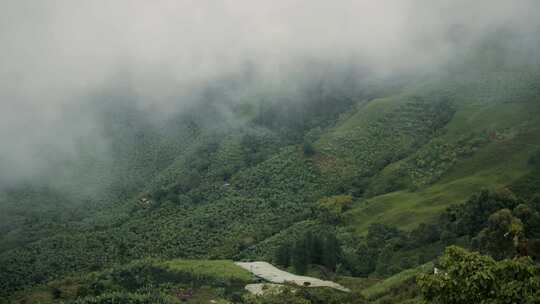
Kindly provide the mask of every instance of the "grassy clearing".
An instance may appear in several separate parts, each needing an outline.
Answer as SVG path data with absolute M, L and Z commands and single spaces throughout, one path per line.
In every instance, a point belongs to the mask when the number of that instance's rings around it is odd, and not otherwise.
M 244 285 L 254 281 L 251 273 L 236 265 L 230 260 L 190 260 L 178 259 L 163 261 L 146 259 L 135 261 L 117 268 L 113 268 L 98 272 L 51 282 L 26 291 L 13 300 L 17 303 L 56 303 L 60 300 L 69 300 L 93 295 L 93 286 L 103 286 L 97 293 L 102 294 L 113 292 L 127 292 L 135 294 L 142 291 L 149 283 L 161 286 L 160 290 L 169 296 L 173 295 L 178 288 L 192 288 L 194 292 L 190 303 L 208 303 L 212 300 L 218 303 L 228 303 L 224 298 L 225 294 L 230 294 L 236 292 L 242 292 Z
M 345 276 L 339 276 L 335 278 L 336 282 L 348 288 L 353 292 L 360 292 L 370 287 L 375 285 L 380 282 L 380 279 L 374 278 L 357 277 Z
M 409 269 L 401 272 L 384 280 L 365 289 L 361 292 L 366 298 L 371 299 L 375 299 L 389 292 L 391 288 L 398 286 L 413 278 L 420 273 L 431 271 L 433 268 L 433 263 L 430 262 L 415 268 Z
M 527 173 L 527 170 L 517 170 L 515 166 L 512 170 L 505 170 L 504 166 L 500 168 L 491 168 L 466 177 L 450 181 L 444 183 L 440 182 L 419 191 L 400 191 L 378 196 L 356 204 L 358 205 L 345 215 L 345 224 L 354 227 L 359 234 L 364 234 L 371 223 L 383 223 L 393 225 L 403 229 L 411 229 L 423 222 L 429 222 L 434 220 L 438 214 L 451 204 L 464 202 L 470 195 L 484 188 L 491 189 L 504 186 Z
M 234 262 L 230 260 L 192 260 L 176 259 L 165 262 L 164 263 L 168 268 L 174 271 L 187 272 L 202 276 L 206 276 L 227 281 L 239 281 L 250 282 L 253 278 L 252 274 L 246 270 L 234 264 Z
M 471 156 L 459 159 L 455 163 L 441 178 L 434 183 L 416 190 L 401 190 L 377 196 L 358 202 L 345 216 L 346 225 L 352 226 L 358 234 L 364 234 L 371 223 L 382 223 L 394 225 L 403 229 L 412 229 L 420 223 L 433 221 L 439 213 L 451 204 L 464 202 L 471 194 L 482 189 L 494 189 L 507 186 L 528 173 L 531 169 L 527 162 L 530 156 L 540 149 L 538 141 L 540 137 L 540 109 L 537 102 L 515 104 L 501 104 L 482 107 L 477 105 L 465 107 L 459 110 L 447 126 L 442 138 L 447 142 L 456 141 L 459 136 L 467 132 L 475 132 L 487 137 L 489 133 L 496 133 L 497 137 L 481 147 Z M 394 170 L 394 165 L 389 170 Z

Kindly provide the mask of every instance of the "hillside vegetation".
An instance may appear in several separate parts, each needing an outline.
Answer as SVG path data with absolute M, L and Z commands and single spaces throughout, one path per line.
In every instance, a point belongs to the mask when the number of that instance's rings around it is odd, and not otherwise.
M 296 92 L 292 101 L 283 97 L 292 91 L 262 90 L 231 100 L 222 92 L 236 84 L 220 84 L 210 90 L 208 99 L 156 125 L 141 113 L 124 108 L 110 109 L 104 103 L 104 127 L 110 137 L 112 156 L 104 160 L 96 153 L 63 171 L 57 182 L 30 183 L 0 192 L 0 298 L 9 301 L 55 303 L 176 303 L 175 289 L 195 289 L 194 303 L 212 300 L 252 303 L 278 303 L 281 298 L 247 299 L 242 287 L 253 279 L 229 260 L 262 259 L 299 273 L 312 273 L 323 278 L 370 278 L 382 284 L 362 287 L 356 295 L 327 295 L 333 291 L 304 291 L 292 293 L 311 303 L 327 303 L 328 298 L 340 299 L 346 303 L 374 301 L 389 303 L 418 300 L 414 276 L 432 264 L 448 245 L 456 244 L 494 256 L 497 260 L 514 257 L 515 247 L 500 236 L 510 232 L 531 243 L 540 237 L 540 203 L 537 196 L 540 192 L 540 67 L 499 62 L 496 55 L 491 61 L 467 65 L 398 82 L 390 78 L 371 83 L 366 76 L 337 71 L 308 83 Z M 530 248 L 529 257 L 540 258 L 540 248 Z M 225 113 L 219 109 L 224 104 L 232 110 Z

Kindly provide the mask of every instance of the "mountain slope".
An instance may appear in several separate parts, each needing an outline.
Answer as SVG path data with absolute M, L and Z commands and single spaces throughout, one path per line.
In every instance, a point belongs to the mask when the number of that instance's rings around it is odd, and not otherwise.
M 511 186 L 535 171 L 528 160 L 539 152 L 540 124 L 540 70 L 534 67 L 489 65 L 471 70 L 462 67 L 454 71 L 413 78 L 397 87 L 392 81 L 375 84 L 357 83 L 366 91 L 349 95 L 349 85 L 339 94 L 332 90 L 338 111 L 327 113 L 316 107 L 330 93 L 307 90 L 306 97 L 297 103 L 282 101 L 269 104 L 257 99 L 252 106 L 231 102 L 233 119 L 225 119 L 212 101 L 192 109 L 191 115 L 178 116 L 157 127 L 145 123 L 143 118 L 134 114 L 110 119 L 119 164 L 113 161 L 115 174 L 107 202 L 73 220 L 83 224 L 66 227 L 53 226 L 43 234 L 28 238 L 26 242 L 13 242 L 0 253 L 0 297 L 6 297 L 26 288 L 75 273 L 85 273 L 143 258 L 235 258 L 244 257 L 273 259 L 277 246 L 299 239 L 307 232 L 337 233 L 344 251 L 365 236 L 372 224 L 388 224 L 408 231 L 431 222 L 451 204 L 461 203 L 482 188 L 498 189 Z M 351 205 L 344 209 L 336 223 L 326 223 L 320 216 L 320 201 L 337 195 L 351 195 Z

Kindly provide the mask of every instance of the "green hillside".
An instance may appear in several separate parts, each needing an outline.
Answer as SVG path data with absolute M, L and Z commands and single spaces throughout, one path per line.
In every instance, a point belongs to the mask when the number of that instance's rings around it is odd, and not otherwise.
M 495 189 L 507 186 L 532 170 L 527 161 L 539 150 L 538 139 L 540 135 L 539 104 L 537 100 L 518 103 L 508 103 L 483 106 L 457 108 L 454 117 L 445 127 L 443 134 L 434 138 L 414 154 L 405 159 L 387 166 L 375 180 L 375 188 L 379 183 L 386 186 L 395 184 L 409 188 L 365 199 L 357 203 L 347 216 L 347 223 L 354 226 L 359 233 L 365 232 L 369 224 L 378 222 L 390 224 L 409 229 L 422 222 L 428 222 L 450 204 L 463 201 L 479 189 Z
M 388 303 L 400 303 L 389 295 L 392 286 L 414 286 L 414 276 L 441 255 L 446 246 L 456 244 L 493 254 L 491 232 L 495 213 L 520 227 L 520 233 L 531 241 L 539 239 L 540 210 L 538 177 L 540 172 L 540 67 L 504 62 L 496 55 L 472 65 L 462 65 L 397 81 L 391 78 L 373 81 L 338 70 L 304 85 L 298 90 L 257 88 L 236 98 L 224 93 L 239 84 L 218 84 L 208 90 L 209 99 L 156 124 L 143 113 L 125 106 L 102 104 L 104 131 L 111 143 L 107 159 L 88 148 L 80 163 L 68 165 L 53 174 L 58 179 L 25 184 L 0 192 L 0 298 L 7 303 L 122 303 L 124 298 L 136 303 L 178 303 L 171 294 L 175 288 L 195 288 L 197 304 L 209 301 L 246 301 L 243 286 L 253 279 L 229 260 L 267 260 L 293 272 L 314 274 L 327 279 L 382 281 L 355 294 L 358 303 L 388 296 Z M 318 304 L 328 291 L 298 293 Z M 511 258 L 511 242 L 507 244 L 500 259 Z M 98 98 L 119 98 L 114 92 Z M 409 301 L 419 296 L 412 291 Z
M 218 303 L 231 303 L 226 299 L 241 292 L 244 285 L 254 281 L 250 273 L 229 261 L 225 260 L 183 260 L 179 259 L 164 261 L 146 259 L 132 262 L 122 266 L 109 269 L 99 272 L 52 281 L 45 285 L 39 286 L 15 297 L 15 303 L 31 303 L 35 302 L 48 303 L 56 301 L 66 301 L 70 303 L 100 303 L 108 301 L 116 301 L 120 303 L 132 303 L 129 301 L 149 301 L 155 303 L 174 303 L 179 302 L 179 297 L 187 297 L 191 303 L 207 303 L 212 300 Z M 155 291 L 149 290 L 149 283 Z

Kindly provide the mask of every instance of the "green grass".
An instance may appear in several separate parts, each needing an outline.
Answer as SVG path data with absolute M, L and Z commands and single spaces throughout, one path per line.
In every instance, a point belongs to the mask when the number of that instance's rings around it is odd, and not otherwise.
M 252 274 L 246 270 L 234 264 L 234 262 L 230 260 L 193 260 L 175 259 L 163 263 L 169 268 L 174 271 L 189 272 L 199 275 L 211 277 L 228 281 L 234 280 L 239 281 L 249 282 L 253 280 Z
M 348 288 L 353 292 L 360 292 L 370 287 L 376 285 L 379 281 L 380 283 L 380 279 L 374 278 L 361 277 L 343 276 L 339 276 L 334 280 L 338 283 Z
M 360 292 L 368 299 L 373 299 L 381 296 L 389 292 L 390 289 L 399 285 L 413 278 L 417 275 L 424 272 L 431 271 L 433 268 L 433 263 L 429 262 L 421 266 L 403 271 L 384 280 L 369 287 L 365 289 Z
M 454 165 L 436 182 L 416 190 L 402 190 L 380 195 L 358 202 L 345 216 L 345 224 L 353 227 L 358 234 L 365 234 L 369 225 L 373 223 L 382 223 L 394 225 L 403 229 L 412 229 L 421 223 L 435 220 L 438 214 L 451 204 L 464 202 L 470 195 L 482 189 L 495 189 L 507 186 L 528 173 L 531 169 L 526 160 L 540 148 L 538 141 L 540 137 L 540 109 L 537 102 L 515 104 L 501 104 L 485 106 L 469 106 L 459 109 L 447 126 L 442 137 L 446 143 L 456 141 L 459 136 L 468 132 L 480 134 L 487 137 L 487 130 L 494 130 L 502 134 L 500 140 L 493 140 L 482 146 L 471 156 L 458 158 Z M 397 171 L 395 163 L 388 168 Z
M 462 203 L 472 194 L 482 189 L 494 189 L 507 185 L 527 173 L 527 169 L 521 164 L 521 158 L 517 157 L 514 163 L 509 162 L 479 171 L 474 174 L 453 180 L 446 179 L 428 187 L 417 191 L 399 191 L 379 196 L 360 202 L 350 211 L 345 214 L 345 223 L 354 227 L 358 233 L 363 234 L 367 231 L 367 227 L 373 223 L 383 223 L 393 225 L 403 229 L 411 229 L 423 222 L 429 222 L 434 220 L 438 214 L 451 204 Z M 453 169 L 459 172 L 460 167 Z
M 112 268 L 99 272 L 53 281 L 23 292 L 14 300 L 18 303 L 58 303 L 54 299 L 52 292 L 53 288 L 61 291 L 62 299 L 75 299 L 79 297 L 81 288 L 88 289 L 95 285 L 107 286 L 101 293 L 118 291 L 127 292 L 134 292 L 134 286 L 125 286 L 126 282 L 136 282 L 140 280 L 150 280 L 157 286 L 161 286 L 165 289 L 174 290 L 178 287 L 185 288 L 189 287 L 194 289 L 194 296 L 189 303 L 208 303 L 212 300 L 219 301 L 216 303 L 228 303 L 223 298 L 225 290 L 230 293 L 236 291 L 243 291 L 244 285 L 254 281 L 251 273 L 235 264 L 230 260 L 203 260 L 175 259 L 165 261 L 153 260 L 140 260 L 123 265 L 119 268 Z M 159 271 L 167 268 L 167 273 Z M 138 285 L 144 285 L 140 281 Z M 165 293 L 171 294 L 171 290 Z

